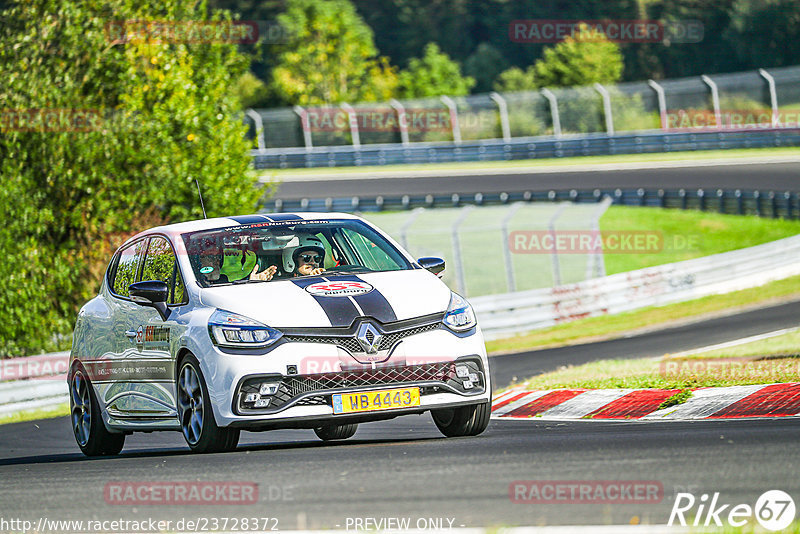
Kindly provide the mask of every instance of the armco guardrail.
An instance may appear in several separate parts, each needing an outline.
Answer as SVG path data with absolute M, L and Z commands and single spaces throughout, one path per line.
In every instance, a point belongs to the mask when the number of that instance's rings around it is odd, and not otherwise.
M 554 137 L 550 136 L 472 141 L 432 143 L 362 145 L 358 147 L 348 146 L 331 146 L 307 148 L 292 147 L 288 148 L 258 149 L 251 151 L 256 169 L 306 168 L 456 162 L 491 161 L 600 155 L 629 154 L 684 151 L 800 146 L 800 128 L 777 128 L 739 131 L 662 132 L 658 131 L 617 134 L 589 134 Z
M 800 193 L 788 191 L 709 189 L 608 189 L 531 191 L 513 192 L 490 192 L 461 195 L 457 193 L 445 195 L 426 195 L 334 197 L 290 200 L 278 199 L 267 201 L 264 205 L 264 213 L 277 212 L 313 211 L 358 212 L 408 210 L 420 207 L 427 208 L 494 205 L 518 202 L 565 201 L 584 203 L 600 202 L 604 197 L 610 197 L 613 204 L 622 205 L 685 209 L 696 209 L 721 213 L 742 215 L 749 214 L 764 217 L 793 219 L 800 218 Z
M 58 405 L 68 401 L 68 389 L 66 381 L 66 373 L 68 369 L 69 352 L 60 352 L 23 358 L 13 358 L 0 361 L 0 416 Z
M 800 235 L 745 249 L 593 279 L 575 284 L 499 295 L 476 297 L 471 300 L 485 335 L 489 340 L 513 335 L 580 318 L 617 313 L 681 301 L 758 286 L 770 281 L 800 274 Z

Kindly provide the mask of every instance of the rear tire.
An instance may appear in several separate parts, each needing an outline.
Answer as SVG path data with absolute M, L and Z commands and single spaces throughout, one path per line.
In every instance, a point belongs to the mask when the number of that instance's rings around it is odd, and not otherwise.
M 188 356 L 182 361 L 178 375 L 177 400 L 177 408 L 182 432 L 187 443 L 192 451 L 198 453 L 224 452 L 234 450 L 238 443 L 240 435 L 240 429 L 221 428 L 216 425 L 207 388 L 198 362 L 194 357 Z
M 350 424 L 336 425 L 332 424 L 323 426 L 314 429 L 315 434 L 324 441 L 343 440 L 351 437 L 356 433 L 358 426 L 357 422 Z
M 78 367 L 73 372 L 70 378 L 70 403 L 72 427 L 77 443 L 84 454 L 88 457 L 118 455 L 124 446 L 125 435 L 121 433 L 110 433 L 103 423 L 99 405 L 91 383 L 82 367 Z
M 432 410 L 431 412 L 434 422 L 439 430 L 447 437 L 475 436 L 481 434 L 488 426 L 491 414 L 491 403 L 483 403 L 474 405 L 448 409 Z

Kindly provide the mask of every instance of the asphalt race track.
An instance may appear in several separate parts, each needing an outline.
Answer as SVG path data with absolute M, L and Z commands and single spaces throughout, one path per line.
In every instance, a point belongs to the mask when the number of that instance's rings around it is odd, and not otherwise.
M 426 194 L 473 194 L 477 192 L 501 192 L 546 191 L 551 189 L 636 188 L 738 189 L 756 189 L 782 191 L 793 191 L 797 190 L 800 171 L 800 163 L 782 163 L 712 165 L 699 167 L 661 168 L 596 171 L 565 171 L 537 173 L 418 177 L 410 178 L 389 178 L 327 179 L 323 181 L 288 181 L 280 184 L 274 198 L 286 199 L 362 196 L 392 196 Z
M 720 502 L 752 505 L 765 490 L 780 489 L 796 496 L 800 491 L 800 467 L 797 444 L 800 439 L 800 419 L 677 422 L 493 421 L 486 433 L 476 438 L 442 439 L 428 414 L 361 426 L 353 439 L 325 445 L 307 430 L 244 433 L 237 452 L 202 456 L 190 455 L 179 433 L 137 434 L 129 438 L 121 456 L 86 460 L 75 445 L 67 418 L 5 425 L 0 433 L 0 498 L 2 518 L 64 520 L 116 519 L 207 520 L 230 518 L 274 518 L 267 527 L 356 529 L 356 520 L 410 520 L 412 527 L 438 521 L 438 526 L 489 526 L 666 523 L 677 492 L 688 491 L 694 494 L 720 492 Z M 658 354 L 799 324 L 800 301 L 757 311 L 725 317 L 665 331 L 609 342 L 493 358 L 500 378 L 516 371 L 512 363 L 530 365 L 531 372 L 607 356 Z M 120 505 L 106 502 L 104 491 L 108 483 L 147 482 L 182 482 L 203 481 L 258 483 L 260 497 L 254 505 Z M 656 503 L 588 504 L 561 502 L 557 504 L 514 503 L 509 496 L 509 485 L 518 480 L 553 481 L 648 481 L 664 488 Z
M 800 490 L 800 470 L 797 451 L 800 429 L 797 419 L 744 421 L 660 422 L 597 422 L 493 421 L 485 434 L 475 438 L 442 439 L 427 415 L 362 426 L 351 440 L 326 446 L 309 431 L 279 431 L 263 434 L 245 434 L 237 452 L 199 457 L 189 453 L 178 433 L 134 435 L 120 457 L 86 460 L 74 444 L 67 418 L 5 426 L 0 437 L 0 499 L 3 517 L 29 519 L 153 519 L 277 517 L 279 529 L 314 528 L 348 528 L 348 518 L 413 518 L 450 518 L 454 526 L 626 524 L 637 516 L 642 522 L 664 524 L 668 519 L 676 492 L 689 491 L 696 495 L 720 491 L 722 502 L 755 504 L 757 497 L 768 489 L 781 489 L 796 496 Z M 106 483 L 154 481 L 224 481 L 255 482 L 259 487 L 259 501 L 253 505 L 148 506 L 110 505 L 103 499 Z M 510 502 L 508 485 L 517 480 L 586 480 L 653 481 L 664 488 L 656 504 L 535 504 Z

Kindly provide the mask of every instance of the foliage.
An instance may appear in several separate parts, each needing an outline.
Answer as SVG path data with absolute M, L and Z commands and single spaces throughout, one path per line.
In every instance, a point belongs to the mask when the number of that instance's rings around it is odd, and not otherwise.
M 545 49 L 543 57 L 534 64 L 534 71 L 540 87 L 562 87 L 590 85 L 596 83 L 604 84 L 617 82 L 621 77 L 623 69 L 623 59 L 618 45 L 610 41 L 601 33 L 591 30 L 582 24 L 574 37 L 568 37 L 553 47 Z
M 272 84 L 276 93 L 287 103 L 303 105 L 328 105 L 334 103 L 379 100 L 391 95 L 396 84 L 396 74 L 385 59 L 377 58 L 377 49 L 374 44 L 372 31 L 359 16 L 349 0 L 330 0 L 323 2 L 315 0 L 288 0 L 286 11 L 277 18 L 289 36 L 287 44 L 274 47 L 277 54 L 276 65 L 272 72 Z
M 472 92 L 481 93 L 485 93 L 492 90 L 493 82 L 504 69 L 508 66 L 508 62 L 497 48 L 485 42 L 478 45 L 475 51 L 468 57 L 464 63 L 464 73 L 477 80 Z
M 425 48 L 423 58 L 414 58 L 410 60 L 408 69 L 400 73 L 400 93 L 403 98 L 420 98 L 443 95 L 456 96 L 466 95 L 475 84 L 475 79 L 462 75 L 459 65 L 455 62 L 434 43 L 430 43 Z
M 270 96 L 269 91 L 265 83 L 255 76 L 252 72 L 248 71 L 243 74 L 236 80 L 231 89 L 234 95 L 239 102 L 242 108 L 250 108 L 263 107 L 268 101 Z
M 532 91 L 537 89 L 536 76 L 532 66 L 529 66 L 525 71 L 518 67 L 513 67 L 504 71 L 498 75 L 496 82 L 494 84 L 494 90 L 498 92 L 511 92 Z
M 49 338 L 50 333 L 70 331 L 77 308 L 97 290 L 100 277 L 114 247 L 133 232 L 164 222 L 202 217 L 194 180 L 202 182 L 208 215 L 253 211 L 260 193 L 255 186 L 238 102 L 230 93 L 230 80 L 239 78 L 249 64 L 232 43 L 158 43 L 140 39 L 115 45 L 105 24 L 111 20 L 209 20 L 205 9 L 176 0 L 152 1 L 115 0 L 101 5 L 87 1 L 64 3 L 57 0 L 28 0 L 12 4 L 0 16 L 5 22 L 0 28 L 0 97 L 6 114 L 0 145 L 0 216 L 4 222 L 0 232 L 0 250 L 5 260 L 7 289 L 0 293 L 5 319 L 0 325 L 0 357 L 53 348 L 62 340 Z M 37 109 L 57 109 L 66 122 L 33 123 L 23 128 L 14 117 L 25 116 Z M 216 13 L 212 20 L 223 20 L 224 14 Z

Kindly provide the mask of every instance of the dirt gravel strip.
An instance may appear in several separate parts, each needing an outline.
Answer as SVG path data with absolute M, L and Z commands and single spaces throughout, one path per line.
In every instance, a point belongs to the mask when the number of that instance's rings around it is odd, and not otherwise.
M 563 420 L 585 419 L 602 420 L 661 420 L 678 421 L 708 419 L 727 419 L 789 417 L 800 416 L 800 383 L 780 383 L 759 385 L 698 388 L 692 390 L 692 395 L 686 402 L 665 408 L 658 409 L 663 402 L 681 391 L 680 389 L 610 389 L 600 390 L 578 389 L 564 389 L 537 391 L 513 389 L 495 397 L 493 401 L 492 419 L 499 420 L 540 419 Z

